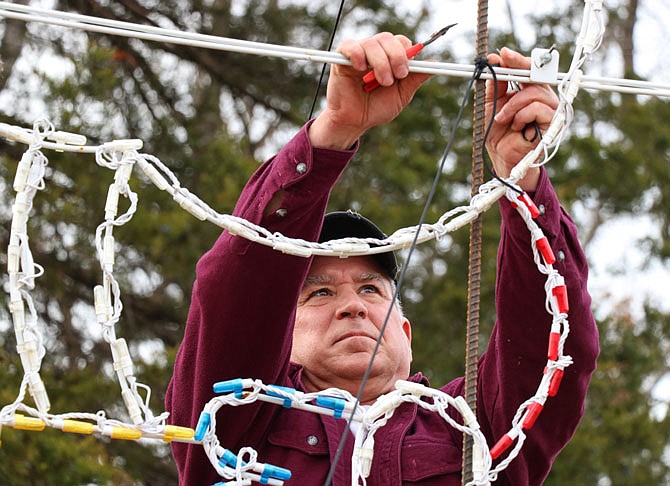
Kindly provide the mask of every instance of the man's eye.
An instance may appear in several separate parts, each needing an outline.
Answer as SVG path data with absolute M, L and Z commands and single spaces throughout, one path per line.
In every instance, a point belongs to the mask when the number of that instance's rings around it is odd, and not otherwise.
M 325 288 L 321 288 L 310 293 L 310 297 L 320 297 L 332 295 L 329 289 Z
M 379 288 L 373 285 L 366 285 L 361 288 L 361 293 L 379 293 Z

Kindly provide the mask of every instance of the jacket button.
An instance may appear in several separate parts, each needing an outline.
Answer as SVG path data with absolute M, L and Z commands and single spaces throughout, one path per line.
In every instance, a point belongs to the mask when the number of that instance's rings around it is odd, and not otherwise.
M 313 435 L 309 435 L 307 438 L 307 441 L 308 445 L 312 446 L 316 446 L 319 442 L 319 438 Z
M 303 174 L 306 173 L 307 169 L 307 164 L 303 162 L 296 164 L 296 170 L 299 174 Z
M 563 250 L 559 250 L 556 256 L 558 261 L 561 262 L 565 261 L 566 256 L 564 251 Z
M 280 217 L 284 217 L 288 214 L 288 210 L 285 208 L 281 208 L 275 211 L 276 216 Z

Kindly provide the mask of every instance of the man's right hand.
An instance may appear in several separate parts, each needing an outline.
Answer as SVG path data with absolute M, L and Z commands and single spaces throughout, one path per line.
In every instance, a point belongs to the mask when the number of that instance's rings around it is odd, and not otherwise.
M 352 66 L 332 65 L 327 90 L 327 106 L 311 126 L 309 133 L 313 146 L 318 147 L 338 149 L 349 149 L 363 133 L 370 128 L 390 122 L 407 106 L 420 86 L 431 75 L 409 72 L 406 50 L 413 44 L 407 37 L 383 32 L 362 41 L 345 40 L 337 50 L 351 61 Z M 363 77 L 370 69 L 374 70 L 375 75 L 381 86 L 369 93 L 363 89 Z

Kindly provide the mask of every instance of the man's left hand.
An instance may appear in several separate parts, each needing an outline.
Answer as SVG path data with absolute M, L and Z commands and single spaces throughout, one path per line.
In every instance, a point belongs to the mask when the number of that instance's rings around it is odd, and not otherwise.
M 558 97 L 550 86 L 538 84 L 522 85 L 520 91 L 508 90 L 508 81 L 498 81 L 498 94 L 495 119 L 488 137 L 486 146 L 497 175 L 504 178 L 508 177 L 512 168 L 533 148 L 540 142 L 540 135 L 536 133 L 535 122 L 541 133 L 547 129 L 558 105 Z M 530 69 L 531 59 L 507 48 L 502 48 L 499 54 L 491 54 L 487 57 L 489 62 L 505 68 Z M 539 178 L 539 168 L 530 168 L 519 184 L 526 191 L 535 191 Z M 486 91 L 486 120 L 490 119 L 493 107 L 494 87 L 493 81 L 488 81 Z

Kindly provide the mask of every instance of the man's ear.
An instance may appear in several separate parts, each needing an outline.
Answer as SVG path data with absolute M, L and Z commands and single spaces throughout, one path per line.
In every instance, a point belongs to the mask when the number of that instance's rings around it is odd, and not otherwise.
M 409 320 L 405 318 L 404 319 L 402 324 L 402 328 L 403 332 L 407 338 L 410 354 L 410 362 L 412 358 L 412 350 L 411 341 L 412 335 L 411 324 Z

